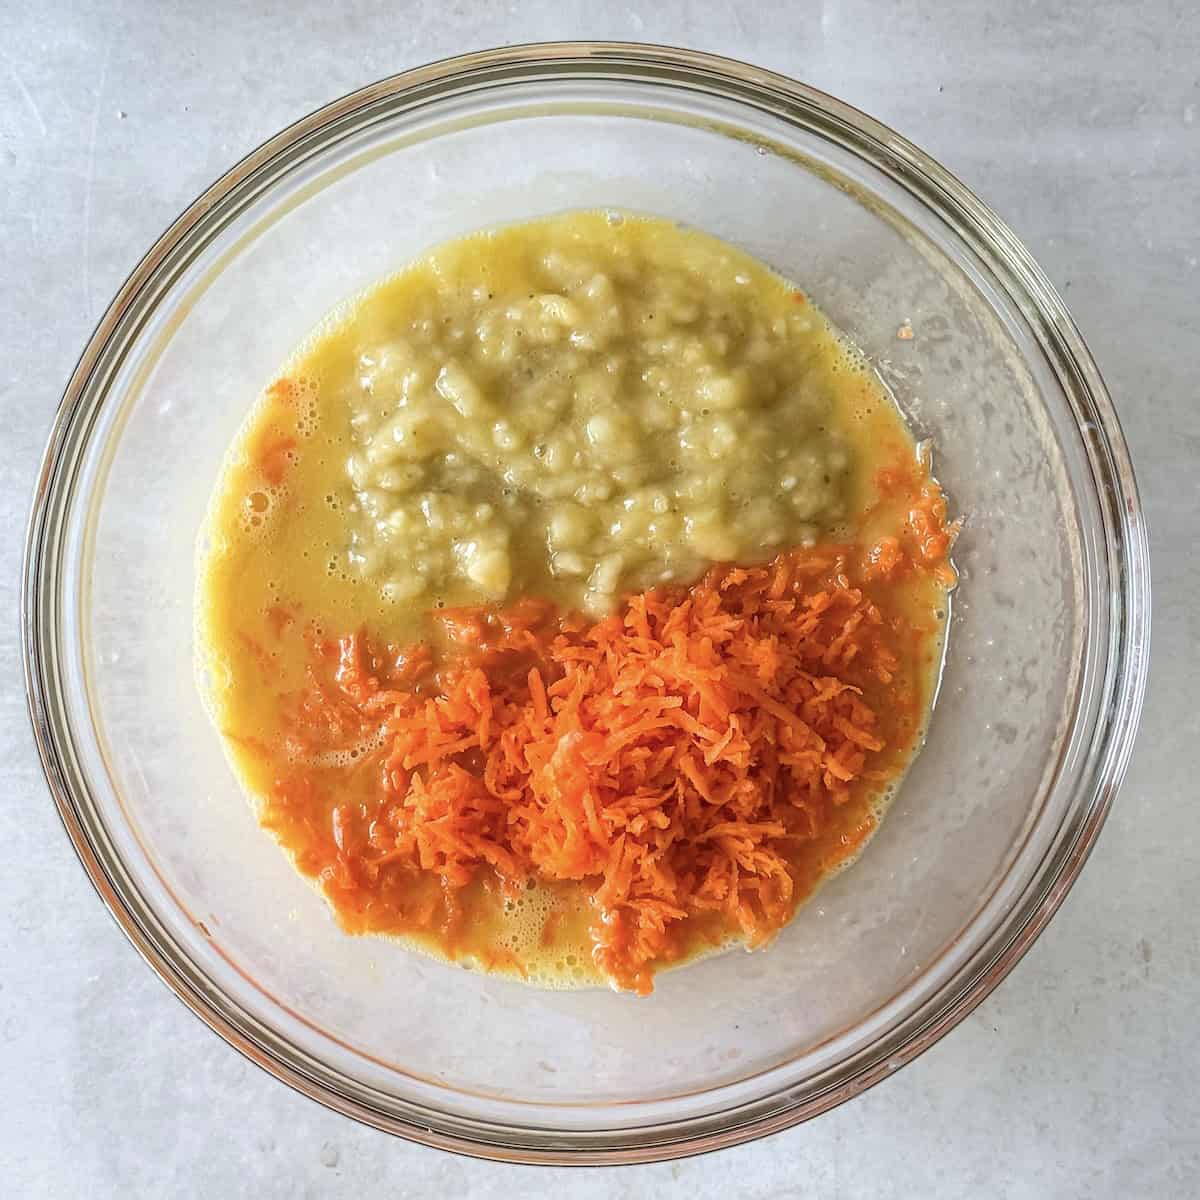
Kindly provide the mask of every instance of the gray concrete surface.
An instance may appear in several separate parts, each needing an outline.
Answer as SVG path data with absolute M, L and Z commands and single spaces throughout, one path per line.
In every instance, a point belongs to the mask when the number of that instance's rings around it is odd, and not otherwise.
M 1186 0 L 912 3 L 851 0 L 765 5 L 660 1 L 606 6 L 570 0 L 522 3 L 130 0 L 126 3 L 0 0 L 0 658 L 0 1065 L 0 1187 L 11 1197 L 136 1196 L 815 1196 L 1188 1196 L 1200 1193 L 1200 937 L 1200 848 L 1195 827 L 1200 774 L 1200 568 L 1193 550 L 1200 518 L 1200 10 Z M 97 316 L 138 255 L 202 187 L 267 135 L 330 98 L 400 68 L 482 45 L 573 36 L 626 37 L 691 45 L 757 61 L 835 92 L 905 132 L 960 174 L 1009 220 L 1065 292 L 1117 398 L 1141 480 L 1153 536 L 1156 649 L 1144 725 L 1127 784 L 1092 861 L 1051 927 L 992 1000 L 923 1058 L 862 1098 L 786 1135 L 702 1159 L 637 1169 L 575 1172 L 492 1166 L 410 1146 L 330 1114 L 254 1069 L 195 1020 L 139 962 L 91 891 L 60 828 L 36 764 L 19 684 L 16 608 L 20 534 L 42 444 L 59 392 Z

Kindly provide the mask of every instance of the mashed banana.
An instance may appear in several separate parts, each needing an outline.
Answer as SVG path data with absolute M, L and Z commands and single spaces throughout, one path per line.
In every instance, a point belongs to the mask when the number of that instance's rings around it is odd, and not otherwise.
M 782 547 L 809 541 L 843 515 L 847 449 L 828 426 L 832 395 L 814 361 L 828 356 L 833 336 L 825 322 L 790 285 L 724 243 L 660 220 L 574 213 L 480 235 L 442 247 L 365 298 L 340 336 L 353 339 L 353 371 L 333 375 L 319 360 L 300 365 L 342 390 L 350 425 L 345 563 L 395 602 L 418 603 L 452 590 L 482 602 L 546 588 L 551 580 L 570 605 L 605 612 L 625 590 L 694 576 L 712 561 L 759 560 Z

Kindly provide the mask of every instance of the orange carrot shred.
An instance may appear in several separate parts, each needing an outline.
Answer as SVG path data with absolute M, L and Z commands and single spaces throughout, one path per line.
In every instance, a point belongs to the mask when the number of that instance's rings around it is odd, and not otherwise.
M 592 622 L 529 599 L 504 610 L 457 609 L 434 615 L 448 648 L 436 655 L 423 645 L 403 652 L 373 643 L 363 631 L 333 643 L 314 642 L 308 687 L 292 700 L 288 737 L 310 752 L 377 746 L 356 764 L 377 779 L 374 813 L 345 804 L 321 838 L 333 863 L 326 889 L 382 885 L 398 871 L 420 871 L 440 879 L 448 897 L 485 871 L 512 888 L 528 880 L 580 881 L 593 898 L 593 960 L 617 987 L 650 992 L 654 968 L 681 953 L 678 932 L 687 919 L 713 913 L 754 946 L 766 941 L 789 919 L 807 884 L 794 877 L 794 849 L 821 837 L 850 798 L 878 788 L 887 777 L 875 757 L 890 747 L 866 694 L 901 699 L 888 689 L 900 662 L 890 643 L 897 630 L 850 577 L 888 569 L 881 558 L 826 546 L 790 552 L 761 567 L 718 567 L 689 589 L 656 589 L 630 598 L 618 614 Z M 915 558 L 936 547 L 944 513 L 931 498 L 928 527 L 913 517 Z M 838 848 L 844 856 L 868 835 L 872 825 L 863 820 Z

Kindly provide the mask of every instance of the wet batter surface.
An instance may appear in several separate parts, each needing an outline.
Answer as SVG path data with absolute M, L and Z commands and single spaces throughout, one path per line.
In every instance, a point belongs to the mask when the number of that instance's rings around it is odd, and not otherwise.
M 348 931 L 393 934 L 426 951 L 550 986 L 608 983 L 645 992 L 656 969 L 735 941 L 763 945 L 827 873 L 855 858 L 919 745 L 932 699 L 951 575 L 945 503 L 889 396 L 798 289 L 727 244 L 658 219 L 581 212 L 483 234 L 443 247 L 342 310 L 292 360 L 254 406 L 219 479 L 200 543 L 197 621 L 201 688 L 236 769 L 267 827 L 325 893 Z

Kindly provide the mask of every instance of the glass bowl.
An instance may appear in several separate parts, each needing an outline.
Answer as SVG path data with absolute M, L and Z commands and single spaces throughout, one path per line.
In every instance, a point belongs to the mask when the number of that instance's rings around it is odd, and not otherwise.
M 1126 447 L 1100 375 L 1061 300 L 1012 233 L 959 182 L 905 139 L 837 100 L 777 75 L 708 55 L 637 45 L 566 44 L 490 50 L 376 82 L 295 124 L 241 162 L 187 209 L 140 263 L 100 322 L 65 393 L 36 491 L 27 546 L 23 621 L 29 701 L 44 767 L 70 837 L 97 889 L 143 957 L 197 1014 L 254 1061 L 335 1110 L 428 1144 L 509 1160 L 590 1163 L 660 1159 L 730 1144 L 796 1123 L 859 1093 L 940 1038 L 1004 977 L 1053 913 L 1093 845 L 1128 759 L 1146 676 L 1149 612 L 1146 534 Z M 222 457 L 251 400 L 326 312 L 432 244 L 479 227 L 576 207 L 640 210 L 683 220 L 742 246 L 797 282 L 861 348 L 935 454 L 935 469 L 965 524 L 954 555 L 961 574 L 941 687 L 928 741 L 881 830 L 855 867 L 829 882 L 766 953 L 730 953 L 663 976 L 647 1001 L 603 991 L 545 992 L 424 959 L 384 940 L 346 937 L 251 815 L 192 682 L 194 539 Z

